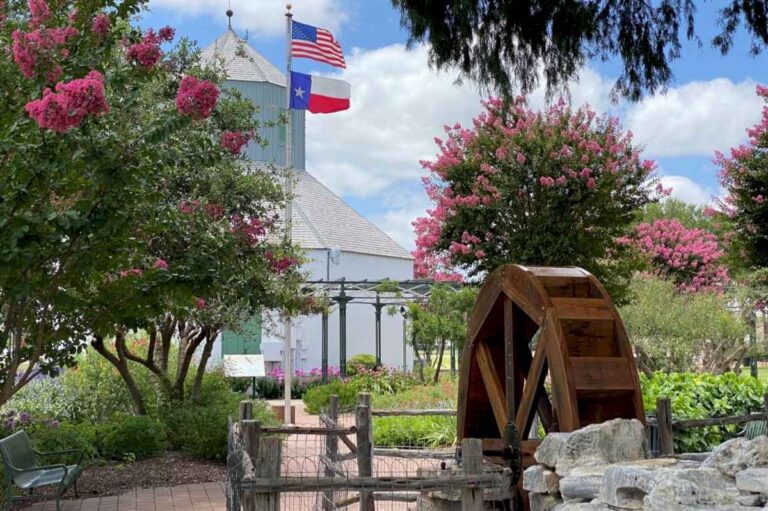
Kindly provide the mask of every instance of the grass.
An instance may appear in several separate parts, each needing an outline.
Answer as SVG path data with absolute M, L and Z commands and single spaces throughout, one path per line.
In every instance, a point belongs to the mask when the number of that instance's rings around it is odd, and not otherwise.
M 764 381 L 768 382 L 768 366 L 763 366 L 765 367 L 758 367 L 758 378 L 759 378 Z

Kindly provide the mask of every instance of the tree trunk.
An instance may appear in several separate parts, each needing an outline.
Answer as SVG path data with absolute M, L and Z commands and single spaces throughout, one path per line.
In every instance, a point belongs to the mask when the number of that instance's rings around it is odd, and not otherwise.
M 438 383 L 439 379 L 442 363 L 444 355 L 445 345 L 445 340 L 441 338 L 438 352 L 437 365 L 434 374 L 433 379 L 433 383 Z
M 207 363 L 210 358 L 219 330 L 211 327 L 208 332 L 203 350 L 198 364 L 194 382 L 191 392 L 190 398 L 193 403 L 199 402 L 201 389 L 204 376 L 206 369 Z
M 97 335 L 91 343 L 92 347 L 101 355 L 105 358 L 116 368 L 127 387 L 133 403 L 134 411 L 136 415 L 147 415 L 144 399 L 135 381 L 129 371 L 127 359 L 123 356 L 116 356 L 109 351 L 105 346 L 103 337 Z

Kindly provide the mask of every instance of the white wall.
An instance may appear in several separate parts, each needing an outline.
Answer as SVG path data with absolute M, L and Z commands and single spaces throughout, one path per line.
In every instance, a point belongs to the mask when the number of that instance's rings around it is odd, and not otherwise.
M 396 280 L 408 280 L 413 278 L 413 265 L 411 260 L 342 252 L 338 264 L 330 263 L 330 269 L 327 264 L 327 250 L 308 250 L 306 256 L 310 261 L 302 268 L 309 273 L 308 280 L 338 280 L 345 277 L 347 281 L 392 279 Z M 309 370 L 322 364 L 322 344 L 321 315 L 294 317 L 292 331 L 294 369 Z M 353 301 L 347 304 L 347 359 L 358 353 L 375 354 L 375 308 L 369 304 L 357 304 Z M 386 306 L 382 311 L 382 361 L 385 366 L 403 368 L 403 322 L 401 314 L 389 315 Z M 275 315 L 266 312 L 262 338 L 262 351 L 266 352 L 264 344 L 272 343 L 275 348 L 283 343 L 283 327 Z M 339 318 L 338 307 L 334 304 L 329 319 L 329 365 L 339 367 Z M 406 347 L 406 367 L 412 367 L 413 352 L 411 347 Z M 218 340 L 213 352 L 216 357 L 220 357 L 220 346 Z M 267 362 L 267 371 L 277 363 Z M 375 293 L 370 294 L 371 299 L 375 299 Z

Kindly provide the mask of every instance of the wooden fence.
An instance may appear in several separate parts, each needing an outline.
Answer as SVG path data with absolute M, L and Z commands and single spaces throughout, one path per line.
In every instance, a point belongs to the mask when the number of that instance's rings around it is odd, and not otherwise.
M 659 449 L 659 455 L 664 456 L 674 455 L 674 433 L 683 429 L 745 424 L 754 421 L 768 421 L 768 394 L 763 396 L 763 412 L 736 416 L 695 419 L 675 420 L 672 415 L 671 400 L 666 397 L 658 398 L 656 404 L 656 410 L 655 425 L 658 431 Z
M 444 459 L 452 458 L 454 453 L 447 450 L 373 449 L 373 416 L 455 415 L 455 411 L 437 410 L 372 410 L 369 394 L 360 394 L 355 412 L 355 424 L 346 428 L 340 424 L 337 396 L 332 396 L 328 413 L 320 415 L 321 427 L 267 427 L 252 419 L 250 402 L 241 402 L 240 421 L 231 426 L 230 451 L 242 449 L 241 456 L 232 455 L 242 466 L 228 470 L 227 492 L 239 491 L 238 499 L 227 498 L 227 511 L 278 511 L 280 507 L 280 493 L 311 492 L 322 494 L 322 511 L 334 511 L 358 503 L 360 511 L 375 511 L 376 501 L 416 502 L 420 492 L 459 490 L 462 494 L 462 511 L 482 511 L 483 489 L 504 488 L 510 486 L 510 469 L 489 470 L 483 467 L 481 441 L 477 439 L 464 439 L 462 443 L 462 471 L 444 471 L 423 475 L 388 475 L 375 470 L 375 456 Z M 326 439 L 323 450 L 318 456 L 323 468 L 321 476 L 313 477 L 280 474 L 282 438 L 287 435 L 324 435 Z M 346 461 L 356 462 L 356 475 L 351 475 L 340 465 Z M 337 499 L 339 492 L 355 492 L 353 496 Z

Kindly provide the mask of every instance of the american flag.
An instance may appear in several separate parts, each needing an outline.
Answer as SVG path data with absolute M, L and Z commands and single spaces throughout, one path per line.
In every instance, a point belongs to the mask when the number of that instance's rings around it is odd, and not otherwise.
M 292 24 L 292 44 L 291 48 L 293 57 L 300 57 L 312 59 L 321 62 L 329 64 L 336 67 L 346 68 L 346 65 L 341 47 L 328 30 L 315 27 L 294 21 Z

